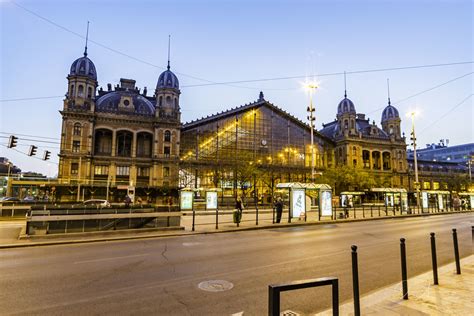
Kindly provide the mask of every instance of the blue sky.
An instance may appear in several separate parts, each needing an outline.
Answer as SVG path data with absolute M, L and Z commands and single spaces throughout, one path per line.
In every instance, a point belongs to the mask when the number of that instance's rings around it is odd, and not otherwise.
M 168 33 L 172 36 L 171 68 L 180 78 L 182 118 L 184 122 L 256 100 L 261 89 L 266 99 L 304 120 L 308 97 L 301 88 L 301 79 L 193 87 L 186 86 L 206 83 L 188 76 L 219 82 L 344 72 L 469 61 L 473 61 L 473 10 L 471 1 L 254 1 L 27 1 L 18 0 L 18 4 L 61 26 L 84 36 L 87 22 L 90 21 L 90 40 L 148 63 L 143 63 L 89 42 L 89 56 L 96 65 L 99 84 L 105 88 L 108 83 L 116 84 L 121 77 L 136 79 L 138 87 L 153 91 L 158 77 L 166 66 Z M 387 103 L 386 79 L 390 79 L 391 99 L 402 115 L 402 130 L 409 134 L 410 122 L 403 114 L 415 107 L 422 111 L 416 123 L 420 147 L 447 138 L 451 145 L 473 142 L 473 64 L 451 66 L 362 73 L 347 75 L 348 97 L 354 102 L 357 112 L 364 113 L 379 124 L 382 109 Z M 1 35 L 0 40 L 0 100 L 64 95 L 67 87 L 66 77 L 71 63 L 83 53 L 84 39 L 51 24 L 6 0 L 0 2 Z M 0 102 L 0 137 L 12 133 L 60 138 L 62 98 Z M 318 77 L 321 86 L 314 97 L 318 129 L 335 118 L 337 106 L 344 93 L 343 75 Z M 45 148 L 53 152 L 51 162 L 44 162 L 0 146 L 0 156 L 7 156 L 24 171 L 38 171 L 52 176 L 57 173 L 58 149 L 56 144 L 38 144 L 40 155 Z M 464 75 L 460 79 L 397 104 L 400 100 Z M 25 153 L 32 141 L 21 141 L 18 150 Z M 0 138 L 0 143 L 6 144 L 7 138 Z

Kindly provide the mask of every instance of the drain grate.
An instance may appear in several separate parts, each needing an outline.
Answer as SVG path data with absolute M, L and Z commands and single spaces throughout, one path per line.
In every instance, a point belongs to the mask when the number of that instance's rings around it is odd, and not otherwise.
M 198 288 L 202 290 L 213 292 L 218 292 L 225 291 L 229 290 L 233 288 L 233 284 L 232 283 L 225 280 L 210 280 L 208 281 L 204 281 L 198 284 Z

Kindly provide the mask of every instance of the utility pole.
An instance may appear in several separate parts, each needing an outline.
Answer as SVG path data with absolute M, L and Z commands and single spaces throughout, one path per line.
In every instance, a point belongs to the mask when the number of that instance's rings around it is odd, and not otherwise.
M 311 156 L 311 181 L 314 182 L 315 170 L 315 165 L 314 144 L 314 123 L 315 119 L 314 114 L 315 110 L 313 106 L 313 102 L 312 98 L 313 94 L 313 91 L 319 87 L 314 83 L 309 83 L 304 87 L 308 90 L 310 98 L 310 103 L 307 109 L 308 114 L 307 119 L 309 120 L 310 124 L 310 128 Z
M 412 121 L 412 126 L 411 137 L 414 153 L 414 161 L 415 181 L 416 196 L 417 208 L 421 207 L 420 206 L 420 199 L 419 192 L 420 186 L 418 176 L 417 158 L 416 145 L 415 123 L 415 113 L 414 111 L 410 113 Z

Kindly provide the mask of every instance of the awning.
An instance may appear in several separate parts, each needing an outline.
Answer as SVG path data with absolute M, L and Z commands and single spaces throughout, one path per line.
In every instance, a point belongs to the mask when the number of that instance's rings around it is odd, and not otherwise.
M 450 192 L 449 191 L 435 190 L 424 190 L 421 192 L 426 192 L 430 194 L 450 194 Z
M 393 193 L 407 193 L 406 189 L 400 188 L 373 188 L 369 190 L 371 191 L 374 192 Z
M 279 189 L 285 188 L 292 189 L 297 189 L 316 190 L 331 190 L 331 188 L 329 185 L 325 184 L 305 183 L 295 182 L 291 182 L 289 183 L 281 183 L 277 184 L 276 188 Z

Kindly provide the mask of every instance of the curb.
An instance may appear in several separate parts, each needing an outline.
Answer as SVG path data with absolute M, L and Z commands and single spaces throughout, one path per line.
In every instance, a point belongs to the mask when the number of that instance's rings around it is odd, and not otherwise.
M 69 244 L 89 243 L 115 241 L 119 241 L 139 239 L 161 238 L 185 236 L 196 235 L 201 235 L 223 233 L 230 233 L 244 231 L 250 231 L 268 229 L 288 228 L 290 227 L 311 226 L 333 224 L 339 224 L 378 220 L 383 220 L 400 219 L 438 215 L 452 215 L 457 214 L 474 213 L 471 211 L 460 211 L 456 212 L 433 213 L 419 214 L 411 214 L 370 218 L 364 218 L 337 220 L 332 220 L 316 222 L 298 222 L 267 226 L 237 227 L 231 229 L 211 231 L 204 231 L 200 232 L 186 231 L 178 233 L 163 234 L 145 235 L 139 236 L 139 235 L 115 237 L 110 237 L 90 239 L 85 239 L 54 241 L 36 242 L 26 243 L 8 244 L 0 245 L 0 249 L 18 248 L 42 246 L 64 245 Z

